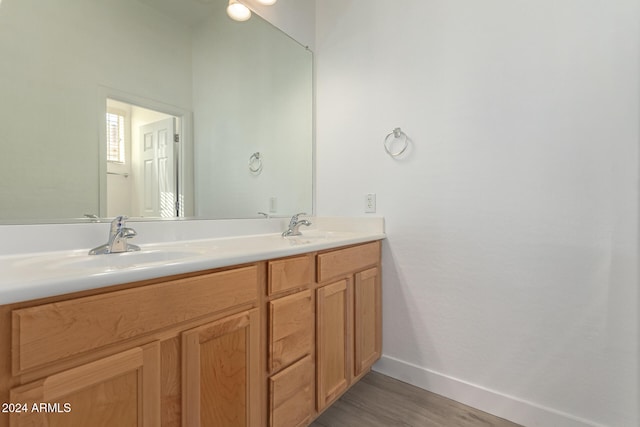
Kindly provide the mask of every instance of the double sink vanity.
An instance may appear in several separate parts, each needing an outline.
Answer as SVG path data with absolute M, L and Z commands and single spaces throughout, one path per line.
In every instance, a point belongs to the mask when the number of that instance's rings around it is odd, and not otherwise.
M 0 403 L 0 426 L 265 426 L 294 427 L 307 425 L 368 371 L 381 353 L 381 240 L 385 238 L 382 219 L 327 220 L 311 218 L 312 226 L 301 230 L 303 235 L 283 237 L 280 232 L 224 237 L 208 235 L 203 238 L 141 244 L 139 251 L 89 256 L 86 249 L 0 256 Z

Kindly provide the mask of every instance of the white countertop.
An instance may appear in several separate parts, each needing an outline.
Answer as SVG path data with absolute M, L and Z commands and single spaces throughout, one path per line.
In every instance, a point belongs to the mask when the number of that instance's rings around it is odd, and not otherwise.
M 0 256 L 0 305 L 109 286 L 119 284 L 265 260 L 384 239 L 383 220 L 370 222 L 370 226 L 349 227 L 344 221 L 324 221 L 316 219 L 319 227 L 302 231 L 302 236 L 284 238 L 278 233 L 255 234 L 236 237 L 216 237 L 168 242 L 140 244 L 141 251 L 121 254 L 97 255 L 90 256 L 87 249 L 26 253 Z

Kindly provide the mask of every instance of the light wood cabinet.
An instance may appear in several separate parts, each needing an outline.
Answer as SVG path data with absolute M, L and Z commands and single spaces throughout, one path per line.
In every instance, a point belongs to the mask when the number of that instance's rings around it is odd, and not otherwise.
M 347 279 L 317 289 L 317 392 L 317 407 L 319 411 L 323 409 L 345 391 L 349 382 L 349 345 L 350 329 L 348 304 L 349 300 Z
M 268 266 L 268 295 L 271 296 L 284 292 L 310 286 L 313 282 L 314 262 L 313 255 L 307 254 L 306 255 L 287 258 L 277 260 L 269 261 Z
M 13 310 L 12 314 L 13 372 L 20 373 L 71 357 L 92 351 L 136 337 L 243 304 L 256 303 L 258 292 L 258 268 L 254 266 L 245 267 L 123 290 Z
M 210 426 L 260 426 L 260 352 L 259 313 L 256 308 L 183 332 L 183 425 L 191 427 Z
M 314 345 L 313 338 L 314 312 L 312 303 L 311 290 L 300 292 L 268 302 L 269 312 L 269 345 L 268 358 L 270 372 L 275 372 L 307 355 L 312 354 Z
M 313 253 L 298 257 L 291 257 L 268 262 L 269 273 L 267 291 L 267 307 L 268 337 L 267 354 L 268 426 L 273 427 L 295 427 L 307 425 L 314 416 L 315 412 L 314 402 L 315 392 L 314 358 L 315 354 L 315 315 L 313 290 L 315 265 Z
M 381 332 L 382 328 L 381 321 L 381 291 L 379 269 L 375 267 L 356 274 L 354 284 L 354 366 L 354 376 L 358 376 L 366 372 L 381 355 L 381 347 L 382 341 Z
M 379 241 L 318 254 L 318 263 L 317 316 L 316 324 L 317 332 L 317 410 L 322 411 L 335 400 L 352 384 L 368 372 L 372 365 L 381 356 L 381 293 L 380 268 L 380 246 Z M 324 279 L 329 280 L 328 284 L 322 283 Z
M 308 425 L 313 415 L 314 378 L 313 361 L 312 355 L 308 355 L 291 366 L 270 377 L 269 384 L 270 405 L 269 410 L 270 414 L 269 423 L 271 427 L 296 427 Z
M 0 306 L 0 403 L 12 404 L 11 410 L 0 414 L 0 427 L 51 426 L 211 427 L 302 427 L 309 424 L 368 370 L 380 356 L 381 338 L 380 242 L 374 242 L 244 265 L 120 285 L 63 296 Z
M 27 412 L 0 415 L 0 426 L 125 426 L 166 427 L 219 425 L 245 427 L 261 427 L 261 359 L 259 294 L 265 275 L 263 263 L 177 278 L 130 284 L 91 295 L 68 298 L 59 297 L 39 302 L 0 307 L 0 383 L 3 403 L 26 404 Z
M 317 270 L 318 282 L 323 283 L 338 278 L 349 276 L 356 272 L 372 266 L 378 265 L 380 261 L 380 242 L 373 242 L 341 249 L 333 250 L 321 253 L 317 257 Z
M 85 427 L 90 425 L 98 427 L 127 426 L 154 427 L 160 425 L 160 347 L 158 341 L 147 345 L 130 349 L 105 358 L 54 374 L 40 380 L 12 389 L 10 393 L 10 401 L 23 406 L 22 411 L 11 413 L 11 426 Z

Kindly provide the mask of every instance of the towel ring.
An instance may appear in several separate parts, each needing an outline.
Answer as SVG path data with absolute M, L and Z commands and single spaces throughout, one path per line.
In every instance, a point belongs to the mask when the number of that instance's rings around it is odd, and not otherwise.
M 404 153 L 408 146 L 408 138 L 406 134 L 399 128 L 395 128 L 394 130 L 385 137 L 384 144 L 385 151 L 392 157 L 397 157 Z M 401 148 L 399 151 L 393 152 L 390 149 L 391 144 L 397 139 L 403 139 L 403 143 Z
M 249 169 L 252 173 L 259 174 L 261 171 L 263 167 L 262 156 L 260 152 L 256 152 L 251 155 L 248 163 Z

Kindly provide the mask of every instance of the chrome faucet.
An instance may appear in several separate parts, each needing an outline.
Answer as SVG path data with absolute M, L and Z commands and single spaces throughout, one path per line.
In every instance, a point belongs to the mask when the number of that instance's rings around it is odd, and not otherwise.
M 127 217 L 123 216 L 117 216 L 111 223 L 108 242 L 107 243 L 93 249 L 89 253 L 89 255 L 94 255 L 127 252 L 138 251 L 141 249 L 137 245 L 129 244 L 128 239 L 136 236 L 137 235 L 136 231 L 131 228 L 125 227 Z
M 301 215 L 306 215 L 306 213 L 299 213 L 294 215 L 293 215 L 291 219 L 287 230 L 282 233 L 282 237 L 294 236 L 298 236 L 302 234 L 299 230 L 300 225 L 309 226 L 312 224 L 307 219 L 300 220 L 297 218 Z

